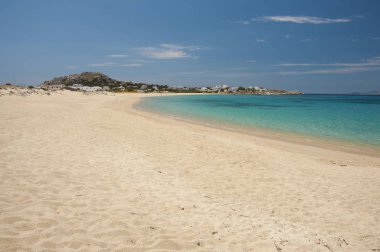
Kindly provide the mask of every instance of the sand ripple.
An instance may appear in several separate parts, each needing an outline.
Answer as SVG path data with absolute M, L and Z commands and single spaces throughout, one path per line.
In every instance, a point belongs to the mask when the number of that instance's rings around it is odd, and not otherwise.
M 59 96 L 39 97 L 4 97 L 0 98 L 0 238 L 0 251 L 9 251 L 198 251 L 373 251 L 380 248 L 380 163 L 379 159 L 282 143 L 184 123 L 131 110 L 130 103 L 136 98 L 115 96 L 81 96 L 74 93 Z

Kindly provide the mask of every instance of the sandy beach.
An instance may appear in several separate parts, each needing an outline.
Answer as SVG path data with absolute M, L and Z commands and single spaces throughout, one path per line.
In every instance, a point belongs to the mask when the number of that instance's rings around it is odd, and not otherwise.
M 380 251 L 380 157 L 352 153 L 251 135 L 182 121 L 135 109 L 133 105 L 147 94 L 88 95 L 66 91 L 49 95 L 13 96 L 0 96 L 0 251 L 240 251 Z

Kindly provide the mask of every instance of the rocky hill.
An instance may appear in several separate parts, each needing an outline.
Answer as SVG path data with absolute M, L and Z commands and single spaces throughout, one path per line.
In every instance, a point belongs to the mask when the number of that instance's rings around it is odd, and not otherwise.
M 97 72 L 84 72 L 77 74 L 73 74 L 65 76 L 53 78 L 52 80 L 46 81 L 41 84 L 40 87 L 59 86 L 61 85 L 66 86 L 70 86 L 74 84 L 81 84 L 87 86 L 108 86 L 112 87 L 115 86 L 119 86 L 122 82 L 113 79 L 104 74 Z
M 241 94 L 264 95 L 289 95 L 302 94 L 302 92 L 294 91 L 278 90 L 260 87 L 247 87 L 222 85 L 202 87 L 180 87 L 156 84 L 149 84 L 140 82 L 136 83 L 129 81 L 121 81 L 115 80 L 99 72 L 82 72 L 82 73 L 53 78 L 53 79 L 42 83 L 39 87 L 40 88 L 48 90 L 58 90 L 67 89 L 75 91 L 91 92 L 98 91 L 125 92 L 162 92 L 185 93 L 222 93 Z

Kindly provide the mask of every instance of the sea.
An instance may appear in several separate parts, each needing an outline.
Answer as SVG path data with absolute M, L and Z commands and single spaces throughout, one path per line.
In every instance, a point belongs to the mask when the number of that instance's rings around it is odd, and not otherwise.
M 254 130 L 261 129 L 286 133 L 298 134 L 302 136 L 311 136 L 319 138 L 344 141 L 351 143 L 380 147 L 380 96 L 348 95 L 325 95 L 315 94 L 293 95 L 217 95 L 194 95 L 158 96 L 145 98 L 138 104 L 139 108 L 179 118 L 215 124 L 235 125 Z

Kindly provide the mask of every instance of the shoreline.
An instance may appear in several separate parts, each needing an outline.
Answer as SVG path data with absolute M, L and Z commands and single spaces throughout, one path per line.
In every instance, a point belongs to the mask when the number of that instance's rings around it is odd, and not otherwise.
M 146 94 L 114 95 L 85 95 L 73 92 L 62 92 L 49 95 L 13 96 L 0 97 L 0 154 L 0 248 L 7 251 L 41 251 L 45 250 L 64 251 L 166 251 L 170 250 L 185 251 L 372 251 L 380 247 L 380 223 L 378 217 L 380 209 L 380 158 L 276 140 L 182 121 L 135 109 L 133 105 Z
M 360 142 L 356 142 L 345 140 L 335 139 L 324 137 L 320 137 L 306 134 L 289 132 L 272 129 L 267 129 L 251 126 L 245 126 L 223 122 L 223 123 L 216 121 L 198 118 L 189 118 L 171 115 L 159 111 L 146 109 L 139 107 L 139 103 L 144 99 L 160 95 L 151 95 L 149 94 L 136 100 L 132 107 L 137 110 L 161 116 L 170 119 L 199 125 L 228 131 L 231 132 L 235 132 L 257 137 L 288 143 L 321 148 L 326 148 L 333 151 L 340 151 L 354 154 L 365 155 L 376 157 L 378 157 L 380 150 L 380 146 L 373 145 Z M 168 94 L 171 95 L 180 96 L 183 94 Z M 187 95 L 199 95 L 197 94 L 184 94 Z

